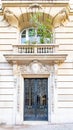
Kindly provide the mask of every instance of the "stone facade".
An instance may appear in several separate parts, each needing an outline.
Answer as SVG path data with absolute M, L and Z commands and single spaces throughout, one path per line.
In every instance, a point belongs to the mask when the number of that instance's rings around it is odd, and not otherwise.
M 72 122 L 73 120 L 73 115 L 72 117 L 73 111 L 73 8 L 71 3 L 69 3 L 69 0 L 62 1 L 56 0 L 58 1 L 43 1 L 39 0 L 36 4 L 35 0 L 30 2 L 25 0 L 19 1 L 18 0 L 14 1 L 2 0 L 2 7 L 0 11 L 0 123 L 11 124 L 22 124 L 26 122 L 23 118 L 24 112 L 24 102 L 24 78 L 48 78 L 48 120 L 47 122 L 53 123 Z M 51 16 L 53 29 L 54 33 L 54 39 L 53 43 L 49 44 L 31 45 L 22 45 L 21 42 L 21 33 L 23 29 L 30 27 L 29 19 L 29 14 L 31 11 L 31 7 L 35 7 L 38 8 L 38 6 L 42 7 L 44 11 L 44 22 L 46 18 L 46 17 Z M 29 52 L 30 48 L 34 52 L 33 54 L 31 50 L 29 54 Z M 42 51 L 42 50 L 46 50 L 47 51 Z M 26 51 L 27 49 L 27 53 L 25 53 Z

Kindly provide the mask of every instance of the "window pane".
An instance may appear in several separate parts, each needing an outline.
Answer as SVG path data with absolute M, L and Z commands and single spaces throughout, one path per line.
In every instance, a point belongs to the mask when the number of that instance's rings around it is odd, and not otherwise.
M 28 35 L 30 43 L 35 42 L 35 29 L 31 29 L 33 28 L 29 29 Z
M 26 43 L 26 30 L 24 30 L 21 36 L 21 43 Z
M 35 36 L 35 30 L 33 29 L 29 29 L 29 37 Z
M 40 43 L 40 36 L 37 36 L 37 43 Z

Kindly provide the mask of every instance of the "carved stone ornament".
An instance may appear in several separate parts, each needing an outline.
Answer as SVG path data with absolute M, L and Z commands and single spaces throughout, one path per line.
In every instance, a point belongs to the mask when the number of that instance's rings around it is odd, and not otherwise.
M 64 26 L 64 25 L 68 20 L 69 22 L 69 10 L 64 8 L 54 16 L 52 21 L 53 23 L 53 27 L 55 27 L 55 28 L 60 26 Z
M 30 16 L 30 9 L 28 13 L 27 11 L 27 8 L 22 9 L 24 8 L 23 7 L 19 8 L 18 7 L 15 11 L 15 8 L 11 8 L 11 9 L 7 7 L 6 7 L 3 12 L 4 16 L 4 18 L 9 24 L 10 25 L 14 27 L 19 28 L 19 30 L 23 30 L 26 26 L 27 27 L 31 25 L 29 21 L 30 21 L 30 17 L 27 16 Z M 65 8 L 61 8 L 63 9 L 57 13 L 53 16 L 51 15 L 53 14 L 49 14 L 50 18 L 52 22 L 52 26 L 55 28 L 63 25 L 64 27 L 64 25 L 68 20 L 69 22 L 69 9 L 64 7 Z M 48 14 L 46 14 L 48 13 L 44 13 L 44 19 L 46 19 L 46 15 L 48 19 Z M 34 6 L 36 10 L 36 5 L 34 5 Z M 46 8 L 45 7 L 45 12 L 46 12 Z M 29 10 L 29 5 L 28 8 Z M 31 5 L 30 6 L 31 8 Z
M 50 66 L 48 65 L 44 65 L 37 61 L 34 61 L 32 62 L 28 65 L 23 65 L 19 66 L 19 67 L 21 74 L 50 74 Z

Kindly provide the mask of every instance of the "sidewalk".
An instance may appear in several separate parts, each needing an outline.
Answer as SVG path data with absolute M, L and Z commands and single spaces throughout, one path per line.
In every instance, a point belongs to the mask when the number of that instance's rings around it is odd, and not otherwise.
M 0 126 L 0 130 L 73 130 L 73 123 L 69 124 L 55 124 L 41 125 L 29 125 L 15 126 Z

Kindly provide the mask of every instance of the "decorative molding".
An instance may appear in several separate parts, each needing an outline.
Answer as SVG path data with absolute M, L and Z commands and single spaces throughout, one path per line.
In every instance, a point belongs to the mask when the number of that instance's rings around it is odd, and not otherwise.
M 51 95 L 51 113 L 54 113 L 54 66 L 51 66 L 50 79 L 50 83 Z
M 18 66 L 19 65 L 15 64 L 13 66 L 13 72 L 14 76 L 18 76 L 19 71 L 18 70 Z
M 20 65 L 19 67 L 21 74 L 50 74 L 50 66 L 48 65 L 44 65 L 41 63 L 37 61 L 34 61 L 32 62 L 28 65 Z
M 54 54 L 56 53 L 48 54 L 23 54 L 25 53 L 21 54 L 17 53 L 18 54 L 4 54 L 4 55 L 6 59 L 9 63 L 14 64 L 14 62 L 19 65 L 24 64 L 25 62 L 25 64 L 35 60 L 49 64 L 56 64 L 54 63 L 58 64 L 62 63 L 66 60 L 67 54 L 62 54 L 58 53 Z
M 14 12 L 7 8 L 5 8 L 4 13 L 4 18 L 9 24 L 10 25 L 17 28 L 18 26 L 19 19 L 18 18 Z
M 69 22 L 69 9 L 65 8 L 62 9 L 62 10 L 55 15 L 52 21 L 54 23 L 52 23 L 54 28 L 61 26 L 64 26 L 64 23 L 65 25 L 68 20 Z
M 57 82 L 58 78 L 57 80 L 58 76 L 58 65 L 56 64 L 54 64 L 54 75 L 53 73 L 54 79 L 54 89 L 53 87 L 54 91 L 54 94 L 53 92 L 54 98 L 54 113 L 58 112 L 57 111 L 58 105 L 57 107 L 58 103 L 58 99 L 57 101 L 58 97 L 57 98 L 58 94 L 57 89 L 57 84 L 58 80 Z
M 24 11 L 22 6 L 19 7 L 19 9 L 16 5 L 17 10 L 16 11 L 15 7 L 9 8 L 8 6 L 4 8 L 3 12 L 4 18 L 9 24 L 10 25 L 14 27 L 19 28 L 20 31 L 24 29 L 25 27 L 29 27 L 32 26 L 29 21 L 30 21 L 30 17 L 31 7 L 34 7 L 35 8 L 34 10 L 37 8 L 35 7 L 41 8 L 42 11 L 44 6 L 43 6 L 41 3 L 39 7 L 38 4 L 30 4 L 30 2 L 26 8 L 24 5 Z M 49 8 L 50 8 L 49 6 L 47 11 L 45 6 L 44 11 L 44 20 L 46 19 L 46 15 L 48 19 L 48 15 L 49 15 L 51 20 L 52 22 L 52 26 L 55 27 L 53 28 L 58 27 L 65 24 L 68 20 L 69 22 L 69 14 L 70 10 L 67 4 L 65 7 L 63 5 L 62 9 L 57 12 L 53 15 L 52 15 L 50 11 L 50 15 L 49 12 Z M 56 7 L 52 5 L 52 8 Z M 27 18 L 28 16 L 29 14 L 29 18 Z M 48 13 L 45 12 L 48 11 Z M 40 12 L 42 12 L 41 10 Z

